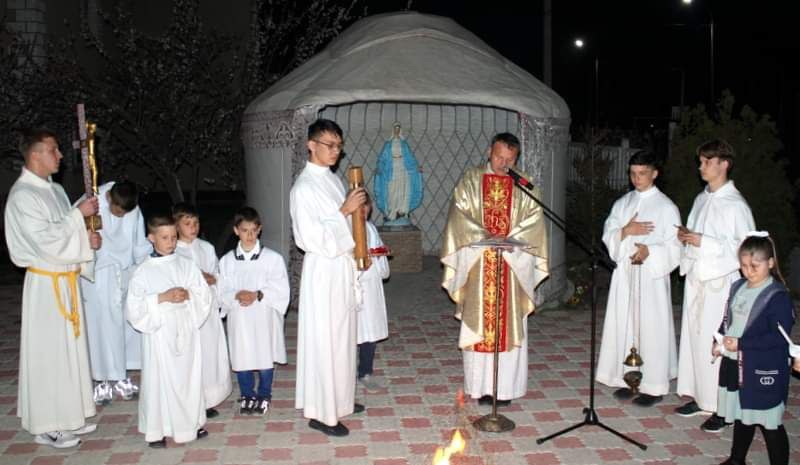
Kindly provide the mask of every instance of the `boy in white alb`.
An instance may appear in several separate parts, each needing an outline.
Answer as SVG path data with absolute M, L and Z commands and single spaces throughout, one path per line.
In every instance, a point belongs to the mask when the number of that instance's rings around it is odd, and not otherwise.
M 172 215 L 156 215 L 147 221 L 148 238 L 154 245 L 154 253 L 136 269 L 130 283 L 127 299 L 126 317 L 133 327 L 142 333 L 142 373 L 139 409 L 138 428 L 152 448 L 166 448 L 165 436 L 171 436 L 178 444 L 206 437 L 208 433 L 203 427 L 206 422 L 204 394 L 202 384 L 202 362 L 199 329 L 208 317 L 212 303 L 212 294 L 198 267 L 189 260 L 175 253 L 177 233 Z
M 358 323 L 357 332 L 358 354 L 357 377 L 358 383 L 370 392 L 384 387 L 373 377 L 374 358 L 377 342 L 386 339 L 388 335 L 388 327 L 387 314 L 383 284 L 383 280 L 389 278 L 390 270 L 387 257 L 388 252 L 374 224 L 370 220 L 366 221 L 367 239 L 370 254 L 371 266 L 358 276 L 363 295 L 362 301 L 357 316 Z M 367 196 L 367 202 L 360 207 L 364 210 L 365 218 L 369 218 L 372 208 L 371 200 Z
M 284 335 L 284 316 L 288 306 L 290 295 L 288 276 L 282 256 L 271 250 L 261 246 L 258 237 L 261 230 L 261 221 L 257 211 L 250 207 L 241 207 L 234 217 L 234 233 L 240 238 L 237 247 L 223 256 L 220 262 L 220 296 L 223 307 L 227 311 L 230 354 L 233 369 L 236 373 L 239 384 L 241 397 L 239 403 L 240 414 L 267 414 L 272 395 L 272 383 L 275 363 L 286 364 L 286 353 Z M 256 390 L 254 375 L 258 377 L 259 383 Z
M 714 335 L 722 321 L 731 284 L 740 278 L 738 248 L 748 232 L 755 229 L 752 213 L 746 201 L 729 178 L 729 173 L 733 166 L 734 150 L 726 141 L 719 139 L 703 143 L 697 150 L 701 177 L 707 183 L 706 187 L 695 199 L 685 227 L 678 230 L 678 240 L 684 244 L 680 265 L 680 274 L 685 276 L 681 333 L 680 337 L 677 394 L 693 399 L 675 410 L 677 414 L 685 417 L 703 414 L 712 414 L 700 427 L 707 432 L 720 432 L 725 426 L 725 419 L 716 414 L 718 400 L 719 358 L 710 363 L 709 355 Z
M 186 203 L 179 203 L 172 207 L 178 233 L 176 253 L 194 262 L 199 268 L 212 293 L 212 307 L 209 317 L 200 328 L 200 341 L 202 352 L 202 374 L 207 418 L 214 418 L 219 414 L 215 407 L 224 401 L 231 393 L 232 385 L 227 347 L 222 320 L 225 316 L 220 310 L 217 294 L 218 261 L 214 247 L 208 242 L 198 237 L 200 227 L 199 216 L 195 207 Z
M 136 266 L 148 257 L 152 250 L 152 246 L 146 237 L 143 217 L 137 205 L 138 191 L 134 183 L 124 181 L 107 183 L 99 187 L 98 200 L 102 226 L 100 232 L 105 245 L 96 254 L 94 282 L 84 278 L 80 280 L 86 320 L 92 378 L 99 383 L 94 388 L 93 398 L 96 404 L 106 404 L 111 402 L 115 391 L 120 398 L 127 400 L 133 398 L 138 392 L 138 388 L 127 375 L 126 369 L 127 351 L 141 351 L 140 340 L 129 347 L 127 341 L 141 337 L 126 321 L 123 308 L 130 278 Z

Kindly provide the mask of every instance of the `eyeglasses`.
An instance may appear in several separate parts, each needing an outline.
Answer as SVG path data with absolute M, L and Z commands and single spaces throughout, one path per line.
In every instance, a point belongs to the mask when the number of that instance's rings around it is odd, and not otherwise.
M 342 152 L 344 148 L 344 143 L 339 144 L 335 143 L 325 142 L 317 139 L 313 139 L 314 142 L 321 144 L 325 146 L 330 150 L 333 150 L 338 152 Z

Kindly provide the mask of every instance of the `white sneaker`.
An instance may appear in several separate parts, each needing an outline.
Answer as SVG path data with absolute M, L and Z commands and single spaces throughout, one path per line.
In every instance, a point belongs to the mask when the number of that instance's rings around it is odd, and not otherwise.
M 93 395 L 93 399 L 96 405 L 107 405 L 111 403 L 113 397 L 113 393 L 112 389 L 110 385 L 106 380 L 97 384 L 94 388 Z
M 69 431 L 70 434 L 75 435 L 82 435 L 91 433 L 97 430 L 97 424 L 93 423 L 84 423 L 86 424 L 82 427 L 75 430 Z
M 139 389 L 131 380 L 130 378 L 125 378 L 127 379 L 117 381 L 113 387 L 113 391 L 120 397 L 124 400 L 130 400 L 136 397 L 138 393 Z
M 55 431 L 36 435 L 34 440 L 37 444 L 44 445 L 59 449 L 75 447 L 81 442 L 79 438 L 68 432 Z
M 368 374 L 363 377 L 358 379 L 358 381 L 363 387 L 369 391 L 374 391 L 378 390 L 383 389 L 383 385 L 371 375 Z

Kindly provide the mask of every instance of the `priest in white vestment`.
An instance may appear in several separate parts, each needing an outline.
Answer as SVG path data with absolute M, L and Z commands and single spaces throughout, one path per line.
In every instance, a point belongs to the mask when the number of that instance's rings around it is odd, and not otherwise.
M 217 282 L 219 275 L 219 263 L 214 245 L 198 237 L 200 229 L 199 215 L 195 207 L 185 203 L 180 203 L 172 207 L 178 233 L 176 253 L 188 259 L 197 265 L 210 289 L 212 298 L 211 310 L 209 316 L 199 330 L 202 353 L 202 375 L 207 418 L 215 418 L 219 413 L 215 407 L 222 403 L 230 394 L 232 390 L 231 371 L 226 339 L 222 321 L 225 316 L 224 311 L 220 311 Z
M 36 443 L 58 448 L 74 447 L 81 442 L 77 435 L 94 431 L 97 424 L 87 423 L 85 419 L 95 415 L 84 314 L 77 281 L 83 265 L 89 265 L 94 258 L 92 250 L 101 247 L 100 234 L 87 232 L 84 217 L 97 213 L 97 199 L 93 197 L 72 208 L 64 189 L 50 178 L 58 171 L 62 156 L 55 135 L 48 130 L 29 130 L 22 135 L 21 151 L 26 161 L 21 174 L 10 190 L 4 212 L 6 240 L 11 261 L 17 266 L 26 268 L 22 299 L 17 410 L 23 428 L 35 436 Z
M 197 265 L 175 252 L 177 236 L 174 220 L 171 216 L 154 216 L 148 219 L 148 238 L 154 245 L 154 253 L 136 269 L 130 283 L 127 299 L 126 317 L 133 327 L 142 333 L 142 374 L 139 407 L 138 428 L 152 448 L 166 447 L 166 436 L 172 437 L 177 444 L 208 436 L 208 432 L 202 428 L 206 421 L 206 406 L 202 381 L 202 365 L 199 329 L 208 317 L 212 303 L 212 294 Z
M 517 188 L 506 171 L 514 166 L 520 151 L 519 140 L 513 134 L 501 133 L 492 139 L 487 166 L 468 170 L 455 188 L 444 235 L 441 262 L 446 266 L 442 284 L 457 305 L 456 317 L 462 321 L 458 345 L 463 353 L 465 393 L 483 404 L 492 404 L 495 338 L 499 338 L 499 351 L 497 401 L 499 405 L 507 405 L 511 400 L 524 396 L 527 390 L 528 370 L 527 318 L 534 310 L 534 289 L 548 276 L 547 255 L 547 236 L 541 206 Z M 471 244 L 492 237 L 510 238 L 525 243 L 528 247 L 502 253 L 501 290 L 495 290 L 497 264 L 494 250 L 485 247 L 475 248 Z M 500 296 L 500 327 L 495 327 L 496 296 Z M 534 195 L 540 196 L 539 190 L 534 188 Z
M 290 212 L 295 243 L 305 252 L 302 270 L 299 300 L 296 389 L 295 407 L 302 410 L 311 428 L 332 436 L 343 436 L 349 434 L 349 429 L 338 420 L 345 416 L 363 411 L 364 406 L 355 404 L 356 364 L 356 268 L 352 253 L 354 247 L 349 216 L 366 201 L 365 189 L 359 188 L 346 195 L 342 181 L 329 169 L 337 162 L 342 150 L 342 131 L 334 121 L 319 119 L 309 127 L 308 140 L 309 160 L 290 191 Z
M 129 347 L 130 337 L 140 337 L 124 318 L 124 304 L 129 281 L 135 267 L 151 254 L 152 246 L 146 237 L 143 217 L 138 206 L 138 192 L 134 184 L 129 182 L 110 182 L 99 186 L 99 214 L 102 220 L 102 228 L 100 232 L 104 245 L 96 254 L 94 281 L 84 278 L 80 282 L 85 309 L 92 377 L 98 383 L 94 390 L 94 399 L 97 404 L 105 404 L 111 402 L 114 392 L 122 399 L 131 399 L 139 391 L 127 375 L 127 351 L 141 351 L 140 340 Z M 138 360 L 139 354 L 132 354 Z
M 616 265 L 612 275 L 607 304 L 596 377 L 598 381 L 608 386 L 620 388 L 613 394 L 619 399 L 627 399 L 634 395 L 623 378 L 626 372 L 639 369 L 643 375 L 638 389 L 642 393 L 633 399 L 634 404 L 648 407 L 660 402 L 669 391 L 671 379 L 676 378 L 678 365 L 670 286 L 670 273 L 679 265 L 681 246 L 677 239 L 677 225 L 681 224 L 679 212 L 674 203 L 653 184 L 659 173 L 659 163 L 655 155 L 641 150 L 629 159 L 629 176 L 634 189 L 617 200 L 604 224 L 603 241 Z M 640 368 L 625 367 L 623 363 L 632 348 L 636 348 L 644 363 Z
M 755 229 L 752 213 L 747 203 L 727 174 L 733 165 L 734 149 L 725 141 L 713 140 L 698 147 L 699 168 L 702 179 L 707 183 L 706 188 L 695 198 L 685 229 L 678 232 L 678 238 L 684 245 L 680 265 L 680 273 L 685 276 L 677 393 L 694 399 L 676 410 L 677 415 L 686 416 L 716 412 L 720 358 L 711 359 L 713 336 L 720 326 L 731 283 L 740 277 L 739 269 L 738 248 L 747 232 Z M 714 413 L 701 427 L 708 432 L 719 432 L 725 425 L 724 420 Z

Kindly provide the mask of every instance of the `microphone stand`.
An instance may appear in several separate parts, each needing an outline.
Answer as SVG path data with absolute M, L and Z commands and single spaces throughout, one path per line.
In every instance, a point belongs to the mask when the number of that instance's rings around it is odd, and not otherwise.
M 586 246 L 587 240 L 579 233 L 569 233 L 566 221 L 533 194 L 533 185 L 513 169 L 508 169 L 507 174 L 512 177 L 516 186 L 533 200 L 543 209 L 545 216 L 551 220 L 557 227 L 565 233 L 566 238 L 576 244 L 591 257 L 591 281 L 590 304 L 591 310 L 590 361 L 590 374 L 589 407 L 583 408 L 584 420 L 557 432 L 536 440 L 537 444 L 541 444 L 549 440 L 581 427 L 588 425 L 598 426 L 645 451 L 647 446 L 602 423 L 595 409 L 596 334 L 597 319 L 596 296 L 596 271 L 599 264 L 612 271 L 616 265 L 605 250 L 596 245 L 593 232 L 590 246 Z M 592 183 L 592 204 L 594 200 L 594 187 Z

